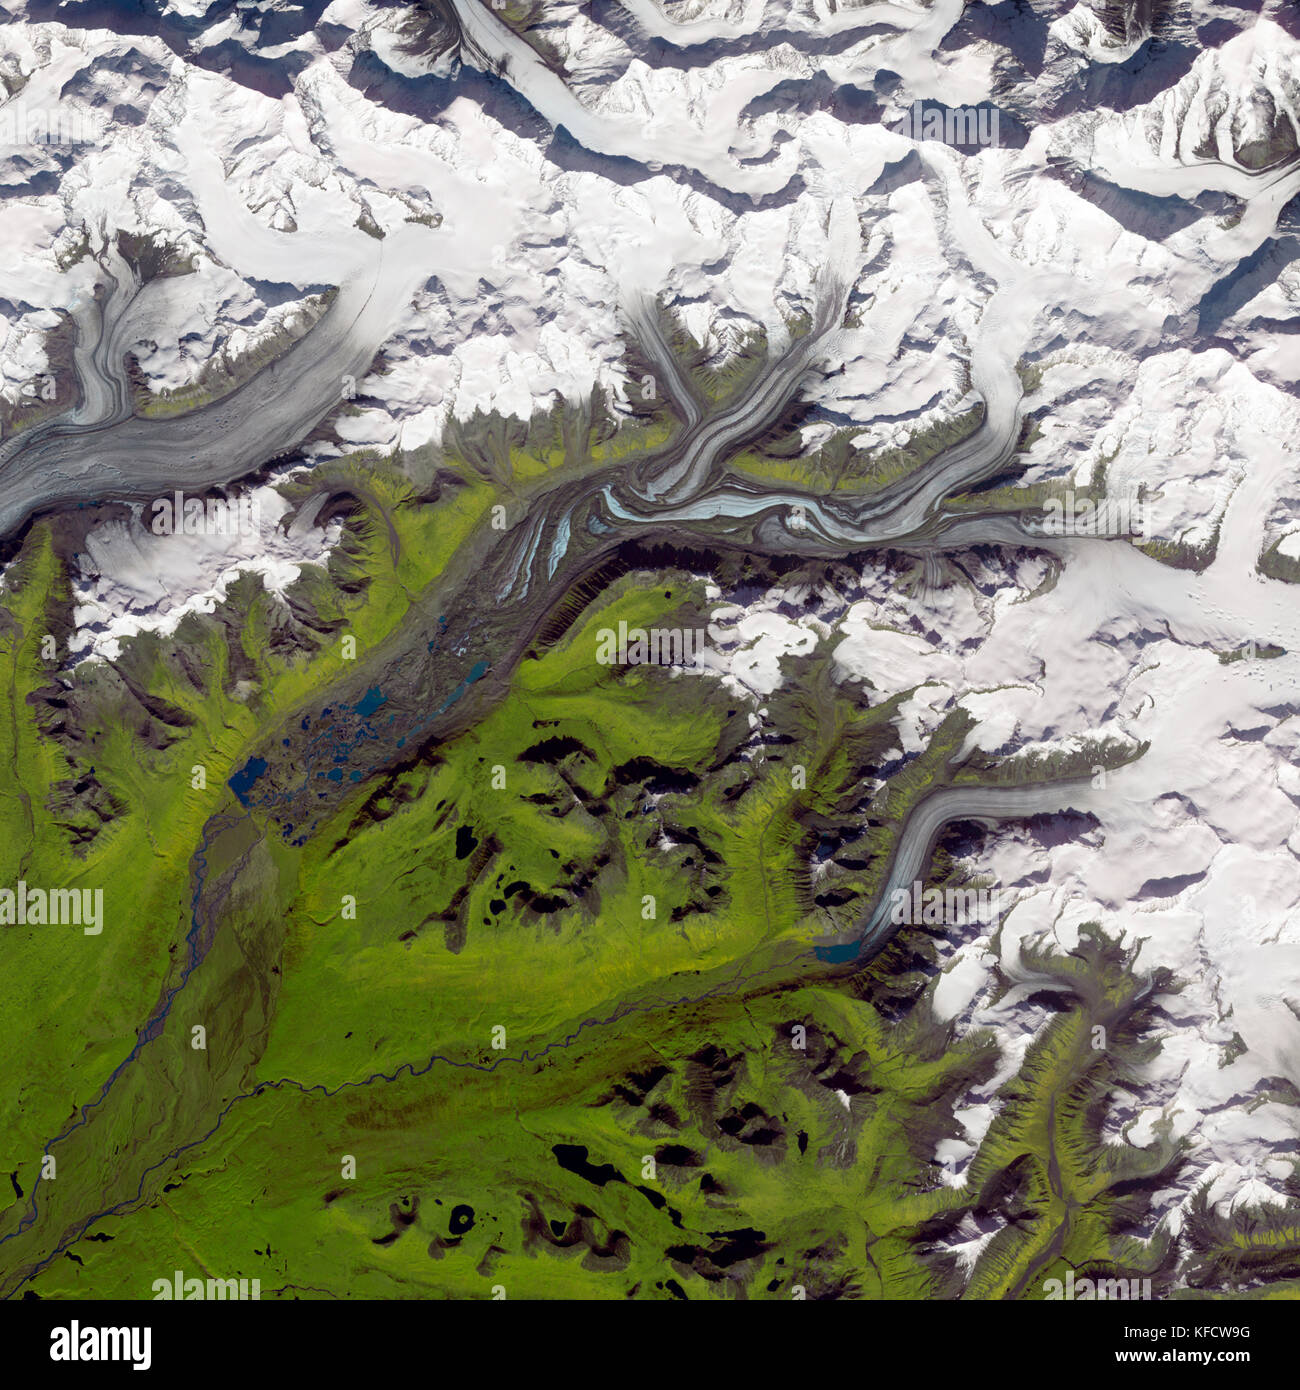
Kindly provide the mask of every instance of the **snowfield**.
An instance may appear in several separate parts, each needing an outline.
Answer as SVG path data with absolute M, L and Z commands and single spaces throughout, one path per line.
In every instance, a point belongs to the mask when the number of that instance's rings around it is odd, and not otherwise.
M 900 447 L 982 405 L 1020 445 L 1020 483 L 1144 491 L 1152 539 L 1197 559 L 1180 569 L 1122 539 L 962 556 L 970 574 L 904 597 L 881 559 L 856 557 L 820 591 L 782 590 L 742 602 L 715 591 L 708 672 L 763 708 L 802 657 L 831 652 L 836 679 L 867 703 L 906 693 L 896 725 L 899 757 L 917 753 L 953 707 L 976 717 L 968 747 L 1006 756 L 1116 738 L 1148 751 L 1088 791 L 1089 831 L 1052 845 L 1021 826 L 993 831 L 968 867 L 1002 885 L 1014 902 L 1001 923 L 954 939 L 932 996 L 939 1017 L 996 1033 L 1009 1076 L 1045 1017 L 1030 988 L 995 989 L 994 967 L 1014 978 L 1021 942 L 1042 933 L 1068 951 L 1086 922 L 1145 941 L 1141 963 L 1168 965 L 1183 984 L 1164 1004 L 1171 1022 L 1138 1104 L 1116 1101 L 1112 1138 L 1148 1142 L 1162 1122 L 1193 1144 L 1194 1164 L 1159 1201 L 1175 1229 L 1196 1182 L 1210 1181 L 1215 1202 L 1279 1201 L 1300 1121 L 1269 1079 L 1300 1083 L 1300 613 L 1296 588 L 1256 568 L 1271 545 L 1300 560 L 1300 163 L 1300 27 L 1278 0 L 1251 11 L 1196 0 L 1158 45 L 1144 28 L 1118 35 L 1086 0 L 1041 4 L 996 33 L 977 6 L 716 0 L 549 6 L 537 47 L 485 5 L 458 0 L 459 54 L 419 50 L 400 7 L 336 0 L 312 28 L 264 46 L 254 10 L 207 25 L 203 3 L 172 0 L 149 35 L 28 22 L 0 26 L 1 70 L 22 137 L 34 111 L 76 116 L 79 143 L 0 142 L 0 397 L 16 408 L 47 373 L 67 370 L 66 324 L 85 321 L 124 233 L 163 246 L 185 273 L 149 283 L 114 330 L 148 394 L 185 390 L 214 357 L 234 371 L 268 342 L 305 331 L 311 297 L 374 274 L 389 298 L 373 322 L 385 363 L 294 459 L 295 468 L 355 450 L 415 450 L 481 409 L 519 418 L 600 392 L 616 405 L 630 387 L 623 337 L 631 305 L 660 300 L 718 363 L 757 332 L 775 341 L 815 306 L 819 273 L 831 263 L 849 283 L 848 312 L 807 383 L 809 445 L 851 428 L 860 454 Z M 214 607 L 235 575 L 252 569 L 275 592 L 327 555 L 337 530 L 286 536 L 274 484 L 260 483 L 261 530 L 237 537 L 156 537 L 137 515 L 90 529 L 76 586 L 77 656 L 112 659 L 124 639 Z M 975 150 L 911 138 L 898 127 L 913 102 L 998 107 L 1004 140 Z M 993 1084 L 963 1102 L 968 1143 L 939 1153 L 952 1182 L 988 1125 Z M 254 78 L 268 58 L 283 81 Z

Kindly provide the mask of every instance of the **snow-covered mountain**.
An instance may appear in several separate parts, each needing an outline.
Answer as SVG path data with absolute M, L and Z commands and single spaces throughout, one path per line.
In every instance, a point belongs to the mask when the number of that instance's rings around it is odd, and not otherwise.
M 1191 1144 L 1195 1163 L 1161 1200 L 1175 1214 L 1205 1179 L 1215 1201 L 1280 1200 L 1300 1122 L 1272 1081 L 1300 1084 L 1300 647 L 1295 590 L 1258 562 L 1300 563 L 1300 318 L 1300 18 L 1283 0 L 1246 7 L 1209 3 L 849 4 L 826 0 L 611 0 L 501 8 L 465 0 L 418 6 L 351 0 L 295 8 L 191 1 L 144 4 L 128 34 L 90 23 L 98 8 L 14 1 L 0 30 L 0 378 L 7 435 L 69 402 L 79 325 L 104 304 L 110 270 L 128 265 L 142 287 L 113 329 L 141 411 L 227 387 L 312 330 L 337 286 L 369 274 L 398 287 L 375 369 L 340 394 L 340 407 L 282 464 L 295 472 L 360 449 L 401 459 L 483 411 L 519 419 L 598 395 L 625 421 L 641 372 L 627 355 L 630 308 L 657 301 L 715 367 L 812 315 L 828 264 L 851 285 L 846 316 L 819 356 L 798 428 L 809 451 L 840 437 L 861 461 L 952 436 L 998 385 L 1023 420 L 1014 484 L 1142 495 L 1147 548 L 1072 544 L 1001 560 L 967 553 L 962 575 L 904 598 L 888 561 L 855 559 L 823 587 L 713 596 L 714 647 L 705 667 L 753 703 L 756 728 L 796 657 L 829 651 L 837 679 L 868 703 L 911 691 L 896 720 L 899 756 L 914 753 L 958 706 L 975 718 L 966 748 L 997 756 L 1074 750 L 1108 736 L 1148 748 L 1088 795 L 1088 832 L 1054 845 L 1021 828 L 991 832 L 968 867 L 1001 883 L 1015 900 L 1001 925 L 951 941 L 932 1004 L 961 1029 L 992 1027 L 1011 1067 L 1043 1021 L 1031 989 L 1006 988 L 1022 942 L 1041 933 L 1070 950 L 1084 922 L 1148 940 L 1143 953 L 1185 981 L 1142 1095 L 1115 1105 L 1113 1130 L 1143 1141 L 1163 1122 Z M 326 555 L 339 529 L 285 532 L 286 503 L 262 475 L 263 531 L 191 543 L 150 533 L 138 510 L 94 520 L 77 560 L 75 655 L 113 658 L 125 637 L 212 607 L 235 572 L 252 567 L 275 589 Z M 969 1155 L 991 1119 L 988 1087 L 968 1097 Z M 1252 641 L 1281 654 L 1225 663 Z

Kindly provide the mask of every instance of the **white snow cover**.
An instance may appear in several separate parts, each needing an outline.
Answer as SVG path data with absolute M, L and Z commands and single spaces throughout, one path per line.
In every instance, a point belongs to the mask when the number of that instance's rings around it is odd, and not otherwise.
M 1278 229 L 1296 192 L 1300 48 L 1275 0 L 1254 11 L 1195 0 L 1174 19 L 1188 40 L 1230 11 L 1232 32 L 1162 90 L 1085 108 L 1076 88 L 1139 53 L 1148 33 L 1108 31 L 1097 3 L 1044 4 L 1046 52 L 1023 136 L 968 153 L 899 133 L 911 102 L 1007 103 L 1005 53 L 991 42 L 944 43 L 985 8 L 953 0 L 861 6 L 821 0 L 623 0 L 608 24 L 568 0 L 549 6 L 542 35 L 559 50 L 565 81 L 488 7 L 455 1 L 467 35 L 466 70 L 504 70 L 522 102 L 484 75 L 422 121 L 385 93 L 445 77 L 451 60 L 409 51 L 399 9 L 335 0 L 316 27 L 261 56 L 294 57 L 290 90 L 273 96 L 183 60 L 162 38 L 40 23 L 0 25 L 0 72 L 26 112 L 76 116 L 74 144 L 0 146 L 0 392 L 11 402 L 48 367 L 60 316 L 85 307 L 117 230 L 159 237 L 199 263 L 182 290 L 143 312 L 134 346 L 152 390 L 182 386 L 213 352 L 238 356 L 292 317 L 305 296 L 371 270 L 385 254 L 413 257 L 420 287 L 397 311 L 382 373 L 360 384 L 359 410 L 312 452 L 421 446 L 478 408 L 524 417 L 554 400 L 624 387 L 620 307 L 643 295 L 662 298 L 718 358 L 756 328 L 777 334 L 808 305 L 819 268 L 837 252 L 830 209 L 849 205 L 860 226 L 849 316 L 807 391 L 820 409 L 807 438 L 856 425 L 863 450 L 892 448 L 986 400 L 1033 417 L 1025 480 L 1147 488 L 1153 539 L 1217 552 L 1204 574 L 1164 567 L 1126 542 L 1064 544 L 1054 585 L 1042 557 L 959 558 L 988 593 L 959 581 L 905 594 L 879 566 L 829 582 L 810 608 L 794 589 L 741 606 L 718 594 L 707 666 L 754 696 L 757 722 L 787 663 L 824 649 L 855 699 L 906 695 L 895 720 L 900 752 L 913 753 L 958 703 L 979 721 L 970 745 L 1003 755 L 1111 736 L 1151 746 L 1088 796 L 1096 831 L 1051 847 L 1013 829 L 992 836 L 974 868 L 1017 896 L 1001 933 L 956 943 L 932 1001 L 943 1016 L 996 1030 L 1009 1076 L 1042 1019 L 1016 992 L 990 1003 L 992 961 L 1013 972 L 1020 939 L 1044 931 L 1068 949 L 1086 921 L 1145 939 L 1143 961 L 1170 966 L 1185 983 L 1131 1134 L 1140 1141 L 1168 1116 L 1225 1203 L 1275 1192 L 1300 1116 L 1275 1100 L 1246 1109 L 1265 1078 L 1300 1080 L 1300 716 L 1296 590 L 1258 574 L 1255 559 L 1273 541 L 1300 557 L 1296 310 L 1300 281 Z M 273 524 L 283 503 L 264 487 L 260 536 L 165 539 L 120 521 L 91 532 L 77 590 L 78 653 L 113 655 L 124 638 L 212 606 L 234 574 L 253 567 L 275 589 L 326 552 L 330 532 L 290 540 Z M 195 34 L 195 53 L 258 40 L 239 12 Z M 878 120 L 798 100 L 816 82 L 879 105 Z M 958 1112 L 972 1146 L 989 1125 L 992 1087 Z M 1251 639 L 1285 648 L 1283 657 L 1219 662 Z M 169 0 L 168 17 L 201 22 L 203 3 Z M 989 1233 L 969 1226 L 962 1256 L 972 1260 Z
M 74 589 L 76 634 L 69 648 L 74 659 L 117 657 L 123 641 L 142 631 L 172 632 L 188 613 L 212 612 L 240 573 L 257 573 L 268 593 L 279 594 L 299 577 L 304 564 L 323 564 L 341 532 L 337 524 L 294 531 L 278 524 L 292 508 L 272 485 L 232 495 L 233 504 L 244 507 L 257 524 L 228 534 L 154 534 L 152 508 L 132 506 L 130 520 L 108 520 L 96 525 L 88 532 L 84 552 L 77 556 Z
M 1252 1199 L 1283 1200 L 1276 1184 L 1291 1168 L 1271 1155 L 1295 1145 L 1300 1114 L 1275 1098 L 1246 1108 L 1242 1103 L 1272 1077 L 1300 1084 L 1300 611 L 1291 586 L 1259 576 L 1254 566 L 1273 488 L 1295 463 L 1275 445 L 1229 500 L 1217 559 L 1202 576 L 1164 567 L 1122 540 L 1101 544 L 1070 543 L 1056 584 L 1043 584 L 1045 560 L 1028 559 L 1001 572 L 974 554 L 953 557 L 968 578 L 926 592 L 880 565 L 828 587 L 797 622 L 773 614 L 779 606 L 805 607 L 806 589 L 777 590 L 747 606 L 717 607 L 718 666 L 741 687 L 769 696 L 777 682 L 753 679 L 786 651 L 807 651 L 823 633 L 845 687 L 866 703 L 911 690 L 894 721 L 903 752 L 919 752 L 945 713 L 960 705 L 979 719 L 967 746 L 1002 755 L 1077 748 L 1085 741 L 1108 738 L 1151 745 L 1140 759 L 1093 781 L 1076 802 L 1099 827 L 1055 846 L 1042 844 L 1023 828 L 997 831 L 967 868 L 999 886 L 1011 907 L 1000 927 L 956 943 L 931 996 L 937 1017 L 994 1030 L 1004 1053 L 1005 1071 L 973 1095 L 967 1112 L 973 1144 L 991 1118 L 987 1100 L 1016 1066 L 1045 1015 L 1016 991 L 990 1004 L 993 964 L 1015 976 L 1021 942 L 1044 934 L 1056 950 L 1072 949 L 1082 923 L 1099 922 L 1109 935 L 1145 940 L 1139 966 L 1168 965 L 1183 987 L 1163 1002 L 1174 1021 L 1146 1080 L 1151 1102 L 1124 1116 L 1133 1142 L 1150 1142 L 1156 1120 L 1171 1119 L 1173 1135 L 1192 1139 L 1197 1159 L 1165 1202 L 1173 1209 L 1217 1163 L 1214 1196 L 1243 1201 L 1231 1173 L 1251 1172 Z M 1220 663 L 1219 653 L 1239 652 L 1252 635 L 1287 654 Z

